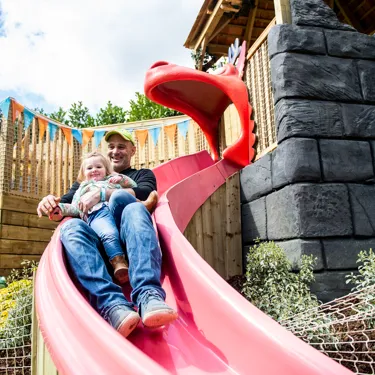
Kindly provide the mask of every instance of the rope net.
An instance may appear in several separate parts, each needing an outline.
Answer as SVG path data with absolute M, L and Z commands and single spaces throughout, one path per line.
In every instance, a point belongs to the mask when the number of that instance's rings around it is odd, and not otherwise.
M 279 322 L 280 324 L 300 338 L 318 350 L 330 357 L 357 374 L 375 374 L 375 286 L 371 286 L 328 303 L 323 304 L 318 307 L 296 315 L 288 319 Z
M 32 280 L 20 280 L 12 283 L 7 287 L 0 290 L 0 375 L 31 375 L 31 335 L 32 313 L 33 285 Z

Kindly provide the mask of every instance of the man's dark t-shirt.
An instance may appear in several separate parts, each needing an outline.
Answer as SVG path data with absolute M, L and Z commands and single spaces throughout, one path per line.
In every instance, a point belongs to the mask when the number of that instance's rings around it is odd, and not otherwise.
M 143 169 L 137 170 L 129 167 L 129 168 L 120 172 L 120 173 L 129 177 L 135 181 L 138 186 L 133 189 L 136 195 L 139 200 L 146 200 L 148 196 L 153 190 L 157 190 L 156 178 L 153 172 L 149 169 Z M 76 181 L 72 186 L 68 193 L 61 197 L 61 203 L 71 203 L 75 192 L 79 189 L 80 183 Z

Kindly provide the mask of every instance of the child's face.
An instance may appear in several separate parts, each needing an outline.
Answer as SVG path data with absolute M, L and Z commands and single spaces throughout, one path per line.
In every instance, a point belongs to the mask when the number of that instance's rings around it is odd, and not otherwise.
M 106 170 L 100 158 L 101 157 L 92 157 L 87 159 L 86 158 L 84 172 L 85 179 L 86 181 L 90 180 L 99 181 L 103 180 L 106 175 Z

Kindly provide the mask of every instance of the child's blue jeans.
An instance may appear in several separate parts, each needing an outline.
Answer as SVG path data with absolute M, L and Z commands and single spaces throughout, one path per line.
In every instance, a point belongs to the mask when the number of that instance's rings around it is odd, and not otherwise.
M 88 215 L 87 224 L 93 229 L 100 239 L 103 245 L 105 251 L 110 261 L 116 256 L 121 255 L 125 255 L 121 245 L 119 232 L 117 228 L 115 220 L 108 206 L 103 205 L 103 207 L 96 211 L 95 211 Z

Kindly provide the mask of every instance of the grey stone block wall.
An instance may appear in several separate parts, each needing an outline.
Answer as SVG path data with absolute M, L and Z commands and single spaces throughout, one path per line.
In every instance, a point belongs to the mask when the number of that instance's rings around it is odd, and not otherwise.
M 346 284 L 345 276 L 357 268 L 357 256 L 359 251 L 375 247 L 375 37 L 361 34 L 350 26 L 340 23 L 331 9 L 321 0 L 290 0 L 293 24 L 278 25 L 271 29 L 268 40 L 275 108 L 278 148 L 241 171 L 241 194 L 244 255 L 257 238 L 276 241 L 285 251 L 295 270 L 299 270 L 301 255 L 312 254 L 318 259 L 315 267 L 316 279 L 313 289 L 321 300 L 326 301 L 343 295 L 350 291 L 351 286 Z

